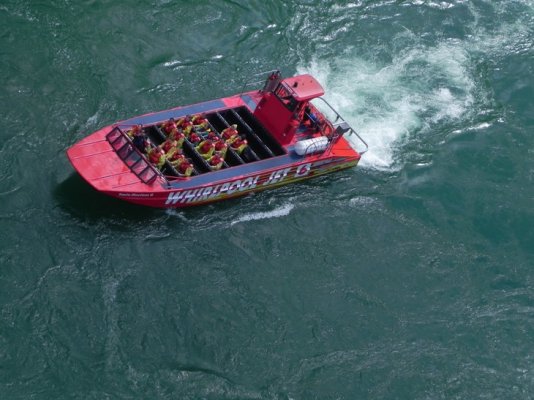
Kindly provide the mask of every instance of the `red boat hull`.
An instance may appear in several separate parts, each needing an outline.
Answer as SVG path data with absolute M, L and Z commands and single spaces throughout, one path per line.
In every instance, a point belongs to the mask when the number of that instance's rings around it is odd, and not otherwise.
M 262 110 L 255 110 L 265 102 L 265 92 L 255 91 L 239 95 L 136 117 L 101 129 L 76 143 L 67 152 L 69 160 L 81 176 L 98 191 L 131 203 L 160 208 L 173 208 L 199 205 L 232 198 L 267 189 L 274 188 L 357 165 L 361 155 L 351 147 L 343 136 L 332 139 L 333 125 L 326 122 L 322 125 L 329 128 L 330 138 L 327 148 L 301 155 L 295 150 L 297 142 L 321 135 L 302 122 L 298 127 L 293 126 L 289 140 L 285 134 L 291 130 L 276 132 L 268 131 L 260 119 L 265 117 L 265 106 Z M 197 160 L 197 175 L 186 177 L 175 174 L 163 173 L 149 163 L 147 156 L 136 150 L 125 132 L 134 125 L 141 124 L 149 134 L 153 134 L 152 141 L 162 140 L 155 134 L 161 134 L 160 126 L 171 118 L 175 119 L 198 113 L 208 116 L 211 129 L 218 133 L 233 120 L 249 141 L 252 159 L 229 154 L 222 169 L 211 172 L 196 153 L 194 146 L 187 144 L 191 157 Z M 279 140 L 277 135 L 284 138 Z

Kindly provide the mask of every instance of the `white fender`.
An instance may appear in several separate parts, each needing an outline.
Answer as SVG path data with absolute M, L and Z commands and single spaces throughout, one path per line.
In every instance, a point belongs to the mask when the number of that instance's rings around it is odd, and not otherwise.
M 315 153 L 323 151 L 328 147 L 329 141 L 327 137 L 323 136 L 315 138 L 300 141 L 296 143 L 295 148 L 296 153 L 301 156 Z

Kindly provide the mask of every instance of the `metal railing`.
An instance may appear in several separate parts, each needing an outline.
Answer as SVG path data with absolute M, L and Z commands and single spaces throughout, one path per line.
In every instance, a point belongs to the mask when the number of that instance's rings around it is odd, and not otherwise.
M 368 145 L 365 141 L 345 120 L 323 97 L 318 97 L 313 99 L 313 100 L 317 99 L 322 101 L 335 115 L 335 120 L 333 121 L 329 120 L 326 115 L 318 110 L 310 101 L 309 105 L 317 110 L 324 118 L 325 123 L 330 125 L 331 132 L 325 132 L 323 127 L 318 124 L 318 127 L 325 136 L 329 137 L 330 142 L 329 145 L 325 151 L 330 151 L 337 140 L 337 137 L 334 137 L 337 127 L 344 123 L 349 126 L 348 135 L 355 135 L 363 145 L 365 149 L 361 151 L 357 150 L 359 154 L 362 155 L 368 151 Z M 251 76 L 253 77 L 244 83 L 239 95 L 242 95 L 247 87 L 254 85 L 265 84 L 260 91 L 265 89 L 267 86 L 271 77 L 275 77 L 281 80 L 280 71 L 279 69 L 273 69 L 273 70 L 257 73 Z M 267 77 L 262 80 L 252 80 L 260 76 Z M 344 136 L 343 132 L 340 136 Z
M 153 165 L 145 157 L 135 146 L 129 137 L 118 127 L 114 127 L 106 136 L 106 138 L 119 157 L 142 182 L 146 184 L 151 184 L 159 175 L 168 184 L 167 180 L 161 172 Z
M 354 134 L 361 142 L 365 146 L 365 150 L 361 151 L 358 150 L 358 153 L 361 155 L 368 151 L 368 145 L 365 141 L 345 120 L 325 99 L 321 97 L 317 97 L 316 99 L 320 100 L 334 113 L 336 117 L 334 121 L 330 121 L 326 118 L 324 119 L 332 125 L 333 133 L 335 133 L 337 127 L 341 125 L 342 123 L 346 123 L 350 128 L 348 132 L 349 136 Z M 332 146 L 335 142 L 335 137 L 331 141 L 331 145 L 326 150 L 330 150 Z
M 249 80 L 245 81 L 239 93 L 241 95 L 245 92 L 245 88 L 255 85 L 254 86 L 261 84 L 264 84 L 271 74 L 275 73 L 280 74 L 280 70 L 278 69 L 274 69 L 267 71 L 254 74 L 253 74 Z M 259 80 L 257 80 L 259 76 L 263 76 L 263 79 Z

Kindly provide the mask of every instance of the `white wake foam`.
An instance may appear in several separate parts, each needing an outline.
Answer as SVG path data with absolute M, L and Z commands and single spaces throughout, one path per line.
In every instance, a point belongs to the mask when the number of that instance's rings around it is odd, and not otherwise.
M 532 50 L 533 0 L 515 0 L 515 5 L 528 6 L 528 11 L 515 20 L 506 20 L 505 16 L 518 14 L 510 11 L 513 2 L 488 2 L 496 17 L 503 16 L 499 29 L 488 31 L 475 5 L 468 6 L 475 20 L 469 30 L 473 33 L 464 39 L 442 39 L 431 45 L 408 30 L 392 38 L 394 46 L 368 49 L 364 52 L 356 48 L 350 49 L 334 59 L 317 57 L 313 60 L 298 67 L 298 73 L 312 73 L 325 88 L 325 98 L 369 144 L 369 152 L 361 159 L 360 166 L 381 170 L 395 170 L 401 167 L 399 160 L 404 145 L 415 137 L 431 133 L 444 124 L 453 124 L 467 120 L 476 115 L 478 108 L 485 107 L 492 102 L 491 93 L 485 93 L 485 89 L 476 70 L 481 58 L 495 58 Z M 353 135 L 351 142 L 356 149 L 363 149 Z M 388 63 L 379 55 L 392 52 Z
M 286 216 L 293 210 L 294 206 L 293 204 L 287 204 L 282 206 L 278 207 L 271 211 L 263 212 L 248 213 L 241 216 L 234 221 L 232 221 L 230 225 L 233 225 L 242 222 L 265 219 L 276 218 Z
M 321 61 L 314 61 L 298 72 L 310 72 L 325 86 L 326 98 L 369 144 L 369 150 L 361 162 L 361 166 L 378 169 L 395 169 L 395 150 L 415 132 L 427 130 L 433 125 L 444 120 L 460 119 L 472 105 L 474 84 L 468 69 L 468 57 L 461 45 L 454 43 L 441 43 L 435 47 L 415 47 L 395 56 L 391 64 L 380 66 L 357 56 L 346 59 L 336 60 L 332 63 Z M 355 148 L 362 149 L 361 145 L 354 136 L 349 136 Z

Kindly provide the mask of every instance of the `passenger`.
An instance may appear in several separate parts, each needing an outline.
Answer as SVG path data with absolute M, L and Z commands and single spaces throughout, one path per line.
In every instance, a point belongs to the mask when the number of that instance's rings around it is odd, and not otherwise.
M 213 155 L 215 146 L 211 140 L 207 139 L 203 141 L 198 145 L 195 148 L 198 152 L 204 159 L 208 159 Z
M 178 127 L 182 129 L 182 131 L 186 137 L 190 137 L 189 136 L 193 128 L 193 123 L 188 119 L 187 119 L 180 125 L 182 126 Z
M 177 171 L 179 175 L 183 177 L 190 177 L 193 171 L 193 166 L 189 161 L 185 160 L 185 161 L 181 163 L 178 167 Z
M 183 128 L 183 124 L 187 121 L 190 121 L 191 119 L 192 118 L 188 115 L 185 116 L 180 118 L 176 123 L 177 128 Z
M 172 150 L 174 151 L 174 149 L 178 148 L 178 141 L 173 139 L 174 138 L 169 138 L 163 142 L 159 147 L 167 154 Z
M 196 114 L 191 117 L 191 123 L 192 121 L 194 125 L 198 125 L 200 123 L 204 122 L 206 119 L 204 113 L 199 113 L 201 114 Z
M 191 119 L 192 124 L 193 123 L 195 129 L 206 129 L 209 127 L 209 123 L 204 114 L 196 114 L 198 115 L 194 115 Z
M 171 118 L 160 126 L 165 135 L 167 135 L 167 136 L 171 134 L 171 132 L 177 128 L 176 122 L 175 122 L 174 118 Z
M 215 132 L 208 130 L 208 132 L 207 139 L 212 140 L 214 142 L 220 141 L 221 140 L 220 138 Z
M 134 132 L 134 136 L 133 137 L 132 142 L 137 149 L 141 152 L 145 152 L 147 147 L 149 146 L 148 139 L 147 139 L 145 134 L 144 133 L 141 129 L 139 129 Z
M 165 157 L 168 159 L 175 155 L 182 154 L 182 148 L 178 145 L 178 141 L 170 139 L 167 139 L 166 141 L 162 143 L 159 147 L 162 149 L 165 154 Z
M 220 169 L 222 166 L 224 161 L 222 157 L 221 158 L 218 154 L 214 154 L 213 156 L 208 159 L 208 163 L 211 169 L 215 171 Z
M 231 143 L 230 147 L 240 155 L 242 154 L 244 150 L 248 147 L 248 143 L 246 139 L 243 139 L 239 137 L 238 137 Z
M 161 148 L 157 147 L 152 147 L 147 150 L 147 154 L 150 162 L 158 167 L 158 169 L 162 169 L 164 165 L 166 159 L 165 154 Z
M 223 130 L 221 133 L 222 138 L 227 142 L 225 143 L 232 143 L 238 136 L 237 126 L 238 125 L 234 124 L 229 127 Z
M 215 146 L 214 150 L 215 154 L 219 155 L 220 157 L 224 159 L 227 152 L 228 146 L 224 141 L 220 140 L 219 140 L 215 142 Z
M 176 152 L 171 155 L 170 155 L 168 159 L 171 164 L 174 168 L 178 168 L 181 163 L 188 160 L 186 158 L 181 152 Z
M 317 116 L 313 113 L 312 112 L 310 106 L 307 105 L 304 110 L 304 114 L 302 119 L 302 123 L 307 126 L 314 125 L 315 127 L 318 123 L 318 119 Z
M 177 143 L 177 147 L 181 148 L 185 139 L 185 135 L 177 129 L 174 129 L 169 135 L 169 139 L 172 139 L 176 141 Z
M 202 138 L 194 132 L 192 132 L 189 137 L 188 139 L 192 144 L 196 146 L 198 144 L 202 141 Z
M 127 136 L 131 139 L 132 139 L 137 135 L 141 133 L 143 133 L 142 130 L 142 126 L 140 125 L 133 125 L 130 130 L 127 131 Z

